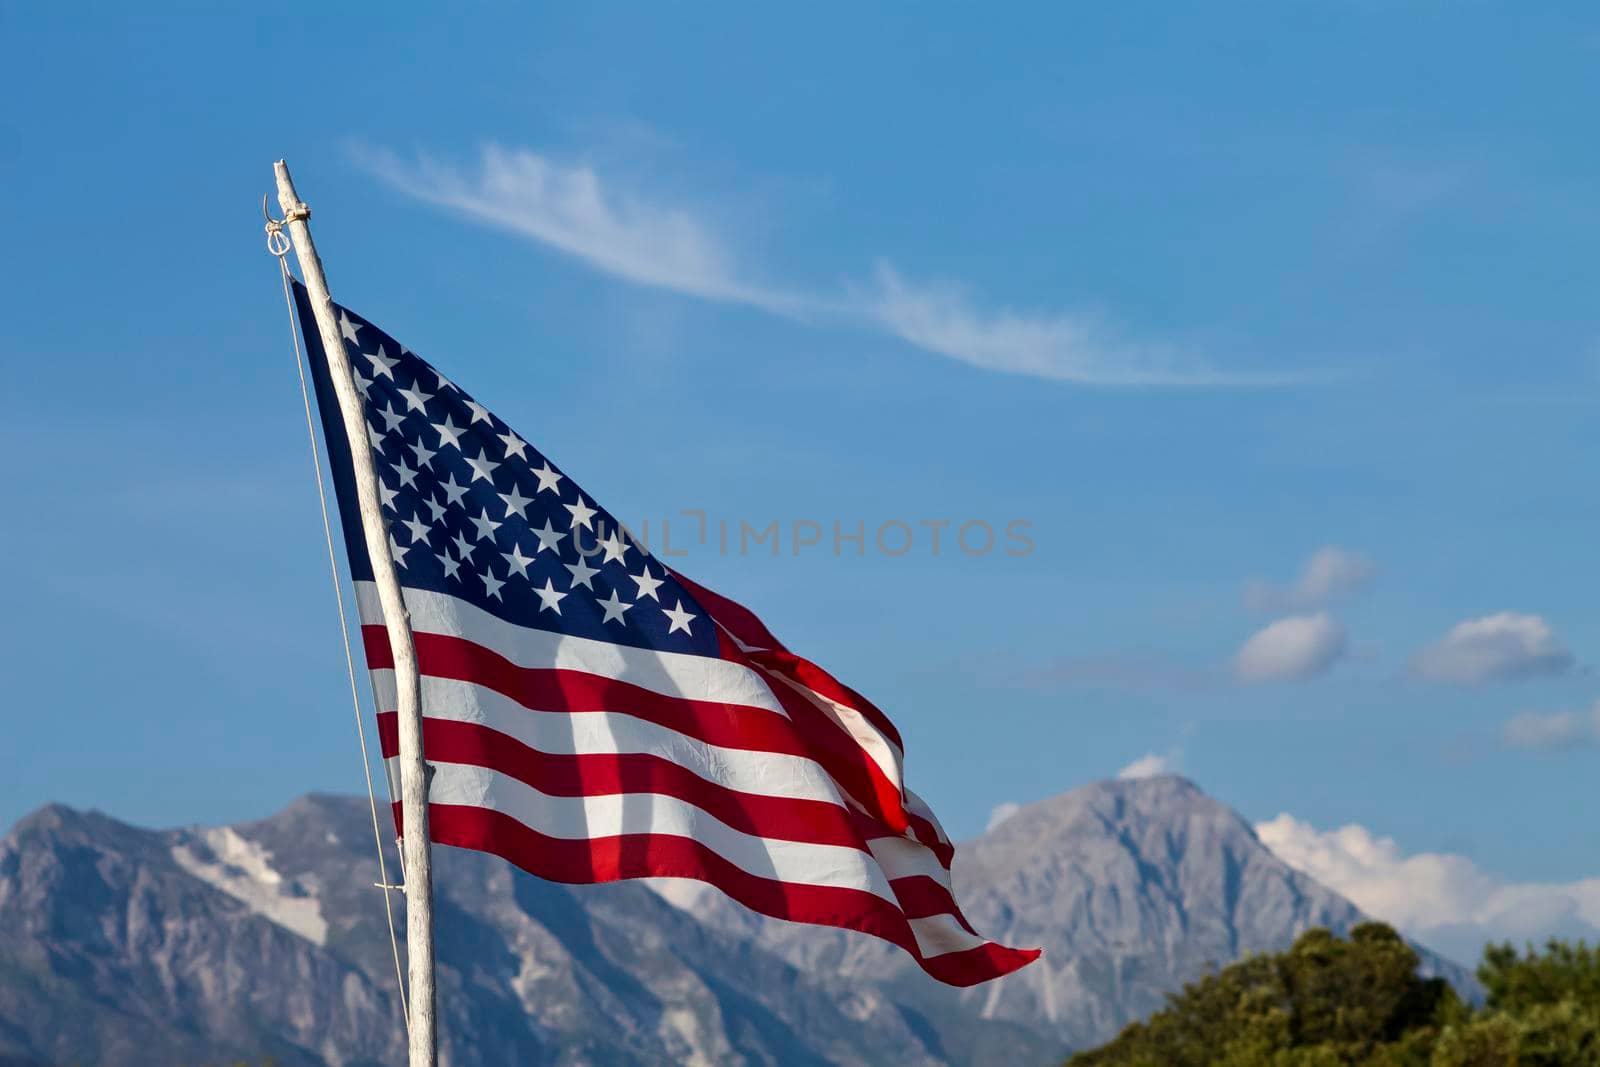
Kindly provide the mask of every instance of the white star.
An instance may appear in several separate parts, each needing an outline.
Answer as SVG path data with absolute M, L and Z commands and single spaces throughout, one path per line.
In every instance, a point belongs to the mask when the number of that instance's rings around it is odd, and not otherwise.
M 419 438 L 417 442 L 406 446 L 414 452 L 419 469 L 423 467 L 431 467 L 431 460 L 437 453 L 427 448 Z
M 406 464 L 405 460 L 401 459 L 398 463 L 390 463 L 402 483 L 409 488 L 415 488 L 415 479 L 419 472 Z
M 405 566 L 404 557 L 410 546 L 399 546 L 392 533 L 389 536 L 389 543 L 391 555 L 397 565 Z
M 458 573 L 462 561 L 454 558 L 447 550 L 440 553 L 440 559 L 446 576 L 460 580 Z
M 425 402 L 433 398 L 433 394 L 426 394 L 421 391 L 418 383 L 414 382 L 410 388 L 399 390 L 400 395 L 406 399 L 409 410 L 422 412 L 426 414 Z
M 658 601 L 656 590 L 664 583 L 664 579 L 657 579 L 652 576 L 647 565 L 642 567 L 640 576 L 629 576 L 638 588 L 638 598 L 641 599 L 647 596 Z
M 553 610 L 559 615 L 560 611 L 559 602 L 569 594 L 556 591 L 551 580 L 547 577 L 544 589 L 534 588 L 534 591 L 541 599 L 540 611 Z
M 381 343 L 375 354 L 363 353 L 364 356 L 372 365 L 375 378 L 381 376 L 394 381 L 393 368 L 398 364 L 398 360 L 388 358 Z
M 381 409 L 375 409 L 378 415 L 382 417 L 386 423 L 385 432 L 393 432 L 399 427 L 406 417 L 404 413 L 393 410 L 387 402 L 385 407 Z
M 477 402 L 470 400 L 466 400 L 465 402 L 472 412 L 472 417 L 468 425 L 474 424 L 479 421 L 489 422 L 492 427 L 492 418 L 487 409 Z
M 559 541 L 564 538 L 567 534 L 557 532 L 547 517 L 543 529 L 535 529 L 531 532 L 539 539 L 540 545 L 536 552 L 548 549 L 559 555 Z
M 372 390 L 374 384 L 373 380 L 366 377 L 357 369 L 352 368 L 352 372 L 354 383 L 363 395 L 370 398 Z
M 608 622 L 615 621 L 621 624 L 626 625 L 623 613 L 634 605 L 621 601 L 614 589 L 609 599 L 596 601 L 605 613 L 602 622 Z
M 515 484 L 513 484 L 511 494 L 498 494 L 505 503 L 507 510 L 507 520 L 513 514 L 517 514 L 526 520 L 525 507 L 532 502 L 532 498 L 523 497 Z
M 571 524 L 574 530 L 580 526 L 593 530 L 591 519 L 598 511 L 588 506 L 580 493 L 576 503 L 563 505 L 572 514 Z
M 461 561 L 465 562 L 469 561 L 476 546 L 470 542 L 466 540 L 462 533 L 457 532 L 453 537 L 452 541 L 456 548 Z
M 441 444 L 441 449 L 447 445 L 452 446 L 460 450 L 459 436 L 466 431 L 462 428 L 454 426 L 448 414 L 442 424 L 432 424 L 434 429 L 439 433 Z
M 534 550 L 534 556 L 547 549 L 559 556 L 562 551 L 562 539 L 566 534 L 555 532 L 555 526 L 550 525 L 550 521 L 548 517 L 544 522 L 544 530 L 533 530 L 533 536 L 539 539 L 539 548 Z
M 484 573 L 479 576 L 485 584 L 486 595 L 503 601 L 500 592 L 501 587 L 505 584 L 504 580 L 499 579 L 494 575 L 492 566 L 487 566 Z
M 439 485 L 447 495 L 447 503 L 452 505 L 459 504 L 461 499 L 468 491 L 468 487 L 457 484 L 452 473 L 447 481 Z
M 341 310 L 339 323 L 342 336 L 347 341 L 358 343 L 357 331 L 363 327 L 358 324 L 352 323 L 343 310 Z
M 442 390 L 447 388 L 460 393 L 460 388 L 436 369 L 433 372 L 437 378 L 438 388 Z
M 479 517 L 468 516 L 469 520 L 477 527 L 477 535 L 479 540 L 487 539 L 493 541 L 493 533 L 501 523 L 490 519 L 485 507 Z
M 505 444 L 506 456 L 507 460 L 513 455 L 525 459 L 525 450 L 528 444 L 514 433 L 496 435 Z
M 619 534 L 618 530 L 612 530 L 607 538 L 597 543 L 604 550 L 605 556 L 604 563 L 614 560 L 625 563 L 624 556 L 630 546 Z
M 494 469 L 498 467 L 499 462 L 488 461 L 486 451 L 476 459 L 464 457 L 465 461 L 473 470 L 473 476 L 469 483 L 481 479 L 488 481 L 493 485 L 491 474 Z
M 687 634 L 691 633 L 690 622 L 697 617 L 683 609 L 681 600 L 673 610 L 662 609 L 664 613 L 671 621 L 668 633 L 670 634 L 680 629 Z
M 394 500 L 397 495 L 397 490 L 389 488 L 379 480 L 379 490 L 382 498 L 381 505 L 386 508 L 392 508 Z
M 431 515 L 430 522 L 440 523 L 447 511 L 448 504 L 439 502 L 431 495 L 422 501 L 430 509 Z
M 414 518 L 406 520 L 402 523 L 410 532 L 413 544 L 425 544 L 429 529 L 428 525 Z
M 520 545 L 514 544 L 512 553 L 502 553 L 512 570 L 525 578 L 529 577 L 527 571 L 528 564 L 534 562 L 534 558 L 523 557 L 520 552 Z
M 591 580 L 593 576 L 599 573 L 597 569 L 589 567 L 584 559 L 580 557 L 576 564 L 563 564 L 569 571 L 572 577 L 571 586 L 575 588 L 581 585 L 593 591 Z
M 367 423 L 367 431 L 370 444 L 374 449 L 381 450 L 383 439 L 383 433 L 378 430 L 373 424 Z
M 532 472 L 539 481 L 539 487 L 536 492 L 548 490 L 555 492 L 559 495 L 559 490 L 558 486 L 563 476 L 553 470 L 547 460 L 541 469 Z

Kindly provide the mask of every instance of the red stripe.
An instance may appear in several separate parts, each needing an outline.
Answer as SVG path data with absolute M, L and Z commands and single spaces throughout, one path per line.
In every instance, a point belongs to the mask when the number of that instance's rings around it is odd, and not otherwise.
M 707 780 L 688 769 L 661 756 L 646 753 L 573 755 L 544 753 L 483 724 L 423 718 L 423 748 L 429 760 L 487 768 L 516 779 L 547 795 L 563 797 L 654 794 L 676 798 L 707 812 L 731 828 L 756 837 L 846 847 L 869 853 L 863 831 L 871 833 L 873 828 L 838 805 L 815 799 L 766 796 L 739 791 Z M 377 719 L 384 757 L 391 758 L 398 752 L 397 715 L 386 711 Z
M 785 883 L 747 873 L 699 842 L 678 836 L 645 834 L 571 840 L 548 837 L 502 813 L 478 807 L 430 804 L 431 837 L 436 843 L 494 853 L 539 877 L 570 884 L 588 884 L 640 877 L 684 877 L 711 883 L 743 906 L 775 918 L 860 931 L 887 940 L 910 952 L 930 975 L 948 984 L 966 986 L 1007 974 L 1037 958 L 1039 952 L 1012 949 L 990 943 L 960 952 L 923 959 L 904 915 L 888 902 L 864 890 Z
M 785 674 L 818 693 L 838 703 L 854 708 L 903 751 L 904 744 L 897 730 L 885 714 L 868 700 L 814 663 L 792 653 L 773 635 L 753 612 L 736 602 L 701 586 L 675 571 L 674 575 L 713 617 L 715 621 L 752 649 L 745 653 L 750 659 Z
M 894 747 L 903 752 L 904 744 L 897 730 L 884 713 L 854 690 L 837 681 L 831 674 L 811 661 L 784 650 L 767 650 L 747 653 L 749 661 L 788 677 L 828 699 L 857 711 L 877 730 L 893 743 Z
M 1040 949 L 1015 949 L 989 941 L 967 950 L 926 958 L 918 958 L 918 962 L 929 975 L 940 981 L 953 986 L 966 987 L 1009 974 L 1039 958 L 1042 953 Z
M 911 919 L 950 915 L 971 935 L 979 936 L 959 910 L 949 889 L 935 880 L 925 875 L 915 875 L 891 880 L 889 884 L 907 919 Z
M 819 763 L 835 783 L 892 833 L 903 833 L 909 823 L 898 788 L 840 727 L 808 702 L 783 686 L 768 686 L 789 716 L 753 706 L 667 696 L 623 681 L 574 670 L 522 667 L 496 652 L 456 636 L 417 632 L 414 639 L 421 674 L 483 685 L 533 711 L 557 713 L 622 712 L 717 746 L 805 757 Z M 369 669 L 393 669 L 393 660 L 386 632 L 380 625 L 361 627 Z
M 794 722 L 806 729 L 808 737 L 827 737 L 832 745 L 860 760 L 870 776 L 880 808 L 898 815 L 897 821 L 884 820 L 897 835 L 910 829 L 919 841 L 935 853 L 947 871 L 953 861 L 954 847 L 934 823 L 906 808 L 901 793 L 843 726 L 801 694 L 784 683 L 768 685 Z M 744 661 L 765 672 L 764 668 L 747 653 L 743 653 Z
M 789 719 L 806 740 L 820 747 L 825 755 L 818 759 L 841 786 L 866 808 L 878 816 L 891 831 L 897 834 L 904 833 L 910 824 L 910 815 L 905 810 L 900 789 L 842 726 L 800 694 L 782 683 L 767 686 L 788 714 Z M 849 778 L 842 779 L 835 767 L 853 771 Z
M 954 848 L 931 822 L 904 808 L 904 799 L 896 786 L 842 726 L 808 699 L 785 684 L 780 683 L 768 686 L 793 722 L 808 739 L 824 743 L 842 761 L 858 766 L 866 778 L 884 825 L 897 835 L 911 831 L 920 842 L 933 851 L 947 871 L 953 860 Z M 867 800 L 856 790 L 847 790 L 864 806 Z M 824 763 L 825 768 L 838 780 L 831 764 Z
M 726 629 L 745 645 L 766 649 L 781 649 L 785 648 L 753 612 L 734 601 L 699 585 L 678 572 L 672 571 L 673 575 L 712 616 L 715 622 Z

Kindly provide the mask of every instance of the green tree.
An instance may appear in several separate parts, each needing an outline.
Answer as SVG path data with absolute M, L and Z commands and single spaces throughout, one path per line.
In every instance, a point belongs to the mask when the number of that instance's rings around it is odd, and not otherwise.
M 1355 927 L 1346 940 L 1320 928 L 1304 933 L 1286 953 L 1249 957 L 1192 983 L 1146 1022 L 1133 1024 L 1107 1046 L 1071 1057 L 1070 1067 L 1338 1067 L 1355 1063 L 1375 1067 L 1427 1067 L 1434 1037 L 1441 1025 L 1466 1016 L 1463 1007 L 1445 981 L 1417 977 L 1418 956 L 1391 928 L 1378 922 Z
M 1530 947 L 1521 955 L 1509 943 L 1487 947 L 1477 974 L 1487 993 L 1487 1008 L 1519 1013 L 1537 1005 L 1551 1005 L 1570 999 L 1579 1003 L 1600 1004 L 1600 948 L 1592 949 L 1583 941 L 1572 944 L 1551 939 L 1541 954 Z
M 1487 992 L 1487 1004 L 1476 1010 L 1462 1003 L 1441 981 L 1417 978 L 1415 953 L 1387 925 L 1359 925 L 1343 940 L 1322 929 L 1307 932 L 1284 954 L 1251 957 L 1193 983 L 1146 1022 L 1132 1025 L 1107 1046 L 1072 1057 L 1071 1067 L 1600 1067 L 1600 949 L 1551 940 L 1542 951 L 1502 945 L 1487 947 L 1478 974 Z

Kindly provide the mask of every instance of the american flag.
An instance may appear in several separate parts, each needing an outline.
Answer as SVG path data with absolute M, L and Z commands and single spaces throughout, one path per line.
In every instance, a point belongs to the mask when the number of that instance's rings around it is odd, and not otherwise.
M 953 847 L 929 808 L 904 784 L 901 736 L 877 707 L 780 643 L 754 614 L 666 567 L 540 451 L 438 371 L 368 321 L 339 307 L 338 322 L 364 402 L 393 556 L 409 608 L 420 669 L 424 756 L 433 769 L 428 799 L 433 841 L 493 853 L 536 875 L 569 884 L 646 877 L 696 878 L 768 917 L 868 932 L 902 947 L 939 981 L 965 986 L 1010 973 L 1039 955 L 985 941 L 961 915 L 950 888 Z M 363 535 L 345 430 L 305 289 L 296 286 L 378 710 L 379 733 L 394 796 L 398 796 L 396 688 L 391 654 Z

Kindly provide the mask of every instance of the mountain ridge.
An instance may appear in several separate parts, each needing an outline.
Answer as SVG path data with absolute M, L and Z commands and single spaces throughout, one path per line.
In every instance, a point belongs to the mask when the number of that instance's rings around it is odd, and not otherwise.
M 499 1063 L 950 1064 L 1052 1062 L 1069 1049 L 1099 1042 L 1157 1006 L 1184 982 L 1245 952 L 1278 949 L 1311 924 L 1342 930 L 1365 918 L 1353 904 L 1276 859 L 1241 816 L 1180 777 L 1094 783 L 1030 805 L 959 850 L 954 873 L 959 898 L 978 930 L 1005 943 L 1046 948 L 1043 959 L 1004 979 L 964 991 L 934 984 L 898 949 L 867 936 L 764 919 L 737 907 L 708 886 L 672 882 L 571 887 L 540 881 L 486 855 L 439 848 L 436 881 L 443 1061 L 451 1067 Z M 394 965 L 378 892 L 370 816 L 364 799 L 311 793 L 265 819 L 222 826 L 150 830 L 61 805 L 46 805 L 0 837 L 0 1061 L 152 1063 L 272 1055 L 284 1067 L 358 1067 L 403 1060 Z M 392 878 L 399 862 L 386 841 Z
M 1068 1048 L 1099 1044 L 1134 1019 L 1150 1014 L 1185 983 L 1244 954 L 1283 949 L 1303 930 L 1321 925 L 1342 933 L 1368 918 L 1354 904 L 1281 860 L 1263 844 L 1247 820 L 1179 775 L 1097 781 L 1027 805 L 977 839 L 960 844 L 953 872 L 957 898 L 976 929 L 1003 944 L 1044 949 L 1041 959 L 1012 975 L 960 992 L 918 983 L 909 959 L 870 938 L 828 930 L 814 932 L 750 914 L 708 887 L 666 883 L 658 891 L 707 922 L 736 932 L 808 971 L 828 971 L 880 984 L 932 1012 L 958 1012 L 1028 1024 Z M 1424 973 L 1443 975 L 1471 996 L 1477 984 L 1463 968 L 1420 947 Z

